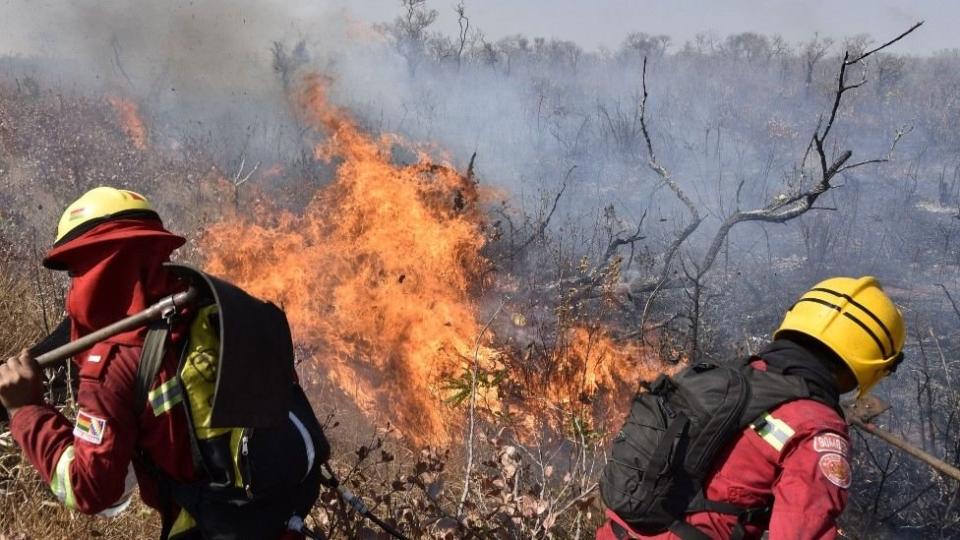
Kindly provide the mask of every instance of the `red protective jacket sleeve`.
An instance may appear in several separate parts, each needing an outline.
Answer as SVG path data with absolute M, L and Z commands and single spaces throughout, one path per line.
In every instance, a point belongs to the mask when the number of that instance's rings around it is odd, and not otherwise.
M 769 530 L 770 538 L 783 539 L 833 539 L 837 537 L 836 519 L 843 513 L 847 498 L 847 491 L 852 479 L 849 457 L 849 443 L 846 434 L 829 431 L 799 433 L 788 442 L 781 455 L 781 473 L 773 485 L 774 503 Z
M 104 343 L 96 346 L 81 358 L 77 401 L 78 409 L 77 421 L 74 425 L 52 407 L 32 406 L 21 409 L 11 421 L 11 432 L 29 459 L 54 492 L 67 506 L 88 514 L 99 513 L 122 501 L 132 478 L 127 480 L 138 433 L 135 412 L 131 406 L 135 374 L 126 362 L 116 362 L 116 346 Z
M 20 408 L 10 421 L 10 430 L 13 436 L 25 453 L 28 459 L 38 471 L 43 480 L 49 484 L 61 453 L 72 444 L 72 432 L 73 426 L 65 417 L 50 406 L 42 405 L 31 405 Z

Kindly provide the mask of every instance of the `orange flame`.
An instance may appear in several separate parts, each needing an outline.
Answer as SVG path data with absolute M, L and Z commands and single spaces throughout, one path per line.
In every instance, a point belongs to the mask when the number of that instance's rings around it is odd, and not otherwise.
M 233 279 L 254 293 L 282 305 L 291 321 L 297 341 L 315 347 L 317 360 L 331 378 L 369 414 L 385 413 L 412 438 L 423 442 L 443 442 L 448 436 L 437 402 L 438 384 L 455 370 L 464 357 L 472 357 L 479 330 L 470 291 L 488 265 L 480 252 L 484 244 L 475 184 L 449 168 L 425 161 L 406 166 L 391 165 L 386 140 L 375 141 L 363 134 L 347 116 L 326 103 L 326 83 L 316 76 L 308 80 L 300 99 L 309 120 L 330 134 L 327 143 L 316 148 L 319 155 L 340 160 L 335 181 L 317 194 L 300 216 L 285 211 L 274 216 L 270 225 L 246 225 L 227 221 L 211 228 L 205 238 L 208 271 Z
M 146 149 L 147 145 L 147 129 L 140 115 L 139 108 L 136 103 L 128 99 L 117 97 L 108 97 L 107 100 L 118 116 L 120 121 L 121 129 L 125 135 L 129 138 L 134 147 L 140 150 Z
M 450 386 L 475 360 L 485 372 L 504 371 L 510 353 L 494 349 L 495 338 L 480 321 L 479 300 L 492 266 L 482 253 L 486 241 L 478 185 L 447 164 L 433 162 L 421 152 L 418 163 L 400 166 L 391 162 L 391 145 L 403 143 L 397 136 L 370 137 L 345 112 L 331 105 L 327 98 L 328 79 L 316 75 L 306 78 L 297 99 L 305 121 L 327 135 L 315 148 L 315 157 L 336 162 L 335 180 L 317 191 L 302 213 L 260 208 L 253 223 L 233 215 L 206 230 L 201 243 L 208 271 L 234 281 L 256 295 L 274 301 L 286 311 L 297 343 L 309 349 L 320 369 L 371 417 L 384 416 L 415 444 L 448 444 L 456 412 L 442 405 Z M 620 348 L 606 334 L 574 329 L 563 355 L 546 359 L 553 367 L 541 395 L 558 403 L 616 394 L 609 389 L 633 389 L 651 355 L 639 346 Z M 496 386 L 484 386 L 477 391 L 489 411 L 505 401 Z
M 568 414 L 572 413 L 585 421 L 591 421 L 591 426 L 606 430 L 617 429 L 628 411 L 626 406 L 630 398 L 638 389 L 639 381 L 653 381 L 660 373 L 673 373 L 679 366 L 664 366 L 654 349 L 634 341 L 628 342 L 616 342 L 604 329 L 575 326 L 563 333 L 548 358 L 549 367 L 544 381 L 546 398 L 548 407 L 559 408 Z

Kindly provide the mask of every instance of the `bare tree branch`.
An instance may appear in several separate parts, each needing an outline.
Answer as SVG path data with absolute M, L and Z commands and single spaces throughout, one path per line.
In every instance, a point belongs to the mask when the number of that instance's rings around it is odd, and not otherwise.
M 457 509 L 456 516 L 458 523 L 462 517 L 464 508 L 469 492 L 474 459 L 474 446 L 476 415 L 476 390 L 479 367 L 479 352 L 483 337 L 504 306 L 505 301 L 501 301 L 499 305 L 477 336 L 475 344 L 471 373 L 471 380 L 468 436 L 466 444 L 467 454 L 467 461 L 464 476 L 464 485 Z
M 838 172 L 842 172 L 863 166 L 871 164 L 878 164 L 890 162 L 888 158 L 877 158 L 875 159 L 871 159 L 854 163 L 853 164 L 845 165 L 838 169 Z
M 475 175 L 475 162 L 477 155 L 476 151 L 472 153 L 467 169 L 466 176 L 467 181 L 473 182 Z
M 463 51 L 464 51 L 470 26 L 470 19 L 466 15 L 464 2 L 460 1 L 454 10 L 458 17 L 459 35 L 458 33 L 459 43 L 457 53 L 457 69 L 460 70 L 462 62 Z
M 640 109 L 640 119 L 641 129 L 648 152 L 648 166 L 661 177 L 661 178 L 688 209 L 692 217 L 693 230 L 702 221 L 698 210 L 686 194 L 679 186 L 669 173 L 658 161 L 654 152 L 646 121 L 646 108 L 648 96 L 646 81 L 647 58 L 644 57 L 642 72 L 642 95 Z
M 248 181 L 259 168 L 262 162 L 258 161 L 250 171 L 245 176 L 243 173 L 245 166 L 245 155 L 241 155 L 241 161 L 237 171 L 233 179 L 233 183 L 236 188 Z
M 130 86 L 132 88 L 135 86 L 133 82 L 123 66 L 121 59 L 119 47 L 120 49 L 119 41 L 116 35 L 112 35 L 110 43 L 114 54 L 114 63 L 117 69 L 121 74 Z
M 960 308 L 955 301 L 953 297 L 945 286 L 944 284 L 940 283 L 939 286 L 945 293 L 950 303 L 955 314 L 960 318 Z
M 737 211 L 724 221 L 714 238 L 698 269 L 698 278 L 709 270 L 721 248 L 726 237 L 733 226 L 746 221 L 756 221 L 770 223 L 784 223 L 809 211 L 818 198 L 832 187 L 831 182 L 835 175 L 843 171 L 869 164 L 886 162 L 889 158 L 878 158 L 845 165 L 852 155 L 852 151 L 846 150 L 829 164 L 825 149 L 825 141 L 833 128 L 844 94 L 864 84 L 865 78 L 855 84 L 846 84 L 847 68 L 857 64 L 869 56 L 895 43 L 918 28 L 923 23 L 919 22 L 895 38 L 851 60 L 848 53 L 844 54 L 837 80 L 837 87 L 828 120 L 821 130 L 822 121 L 818 123 L 804 157 L 805 162 L 811 146 L 817 151 L 821 172 L 819 181 L 811 188 L 792 197 L 773 202 L 765 208 L 748 211 Z M 891 147 L 891 152 L 904 134 L 904 130 L 899 130 Z
M 830 182 L 844 164 L 852 155 L 852 151 L 844 151 L 826 171 L 819 182 L 809 190 L 785 201 L 777 201 L 762 209 L 735 212 L 723 222 L 698 268 L 698 273 L 700 277 L 709 270 L 718 254 L 729 231 L 737 224 L 748 221 L 756 221 L 770 223 L 783 223 L 799 216 L 811 209 L 817 198 L 831 188 Z
M 569 177 L 576 168 L 576 165 L 570 167 L 566 174 L 560 190 L 558 192 L 554 198 L 551 208 L 546 217 L 539 223 L 536 231 L 525 241 L 512 252 L 511 256 L 515 255 L 525 249 L 533 242 L 544 235 L 551 219 L 557 209 L 558 203 L 566 188 Z
M 641 217 L 633 234 L 627 237 L 622 238 L 618 235 L 610 241 L 597 267 L 603 267 L 607 265 L 621 246 L 627 245 L 631 245 L 638 241 L 645 239 L 647 237 L 641 234 L 641 230 L 647 213 L 645 211 Z
M 699 226 L 702 221 L 699 211 L 686 194 L 668 172 L 657 160 L 649 133 L 646 118 L 648 91 L 646 82 L 647 62 L 647 57 L 644 57 L 642 72 L 642 94 L 640 112 L 640 119 L 641 129 L 647 149 L 648 157 L 648 166 L 659 175 L 662 180 L 686 207 L 691 215 L 691 220 L 677 236 L 666 251 L 660 276 L 646 301 L 640 323 L 641 328 L 645 321 L 650 305 L 667 280 L 672 261 L 681 246 L 693 233 Z M 635 290 L 631 285 L 631 293 Z
M 862 54 L 849 63 L 853 64 L 860 62 L 869 56 L 886 48 L 905 37 L 924 24 L 925 21 L 919 21 L 907 30 L 896 37 L 884 43 L 877 47 Z

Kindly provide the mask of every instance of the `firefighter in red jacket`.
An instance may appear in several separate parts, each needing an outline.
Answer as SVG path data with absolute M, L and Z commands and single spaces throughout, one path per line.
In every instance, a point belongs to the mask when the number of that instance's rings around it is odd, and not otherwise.
M 113 515 L 126 508 L 138 483 L 143 501 L 160 512 L 164 538 L 200 538 L 194 519 L 174 503 L 165 482 L 187 483 L 200 480 L 191 452 L 190 432 L 184 407 L 177 405 L 185 399 L 174 382 L 178 363 L 176 349 L 169 347 L 144 407 L 134 403 L 138 364 L 146 330 L 142 328 L 108 338 L 73 358 L 78 368 L 77 417 L 73 423 L 53 407 L 42 403 L 43 381 L 39 367 L 26 351 L 0 365 L 0 401 L 10 414 L 10 432 L 53 492 L 67 507 L 89 514 Z M 187 288 L 161 264 L 186 240 L 167 231 L 146 199 L 133 191 L 102 187 L 89 191 L 66 209 L 58 225 L 56 241 L 43 261 L 48 268 L 68 271 L 72 281 L 64 303 L 71 325 L 71 339 L 75 339 L 142 310 L 163 297 Z M 187 323 L 172 327 L 172 341 L 177 342 L 187 330 Z
M 138 482 L 143 501 L 159 511 L 166 530 L 173 528 L 171 536 L 181 532 L 175 525 L 180 511 L 160 494 L 156 479 L 143 465 L 147 460 L 178 482 L 195 480 L 184 410 L 161 403 L 162 414 L 147 406 L 138 416 L 133 400 L 139 356 L 145 328 L 120 334 L 101 342 L 73 359 L 78 367 L 77 417 L 74 424 L 51 406 L 43 404 L 41 375 L 35 361 L 25 352 L 0 367 L 0 398 L 10 414 L 10 432 L 53 492 L 67 507 L 89 514 L 113 515 L 127 506 Z M 162 265 L 186 240 L 165 230 L 159 218 L 144 197 L 131 191 L 102 187 L 89 192 L 68 207 L 59 222 L 56 241 L 43 261 L 48 268 L 67 271 L 72 279 L 65 303 L 73 340 L 138 311 L 183 287 Z M 171 353 L 162 366 L 154 391 L 173 377 L 178 363 Z
M 705 499 L 747 508 L 768 508 L 761 518 L 738 523 L 736 515 L 706 511 L 687 514 L 686 522 L 696 530 L 684 537 L 670 532 L 646 537 L 631 529 L 627 523 L 609 509 L 607 522 L 596 532 L 597 540 L 636 538 L 714 538 L 760 538 L 767 529 L 771 539 L 830 539 L 838 537 L 836 521 L 843 511 L 852 480 L 849 436 L 846 422 L 837 410 L 817 400 L 799 399 L 774 407 L 742 432 L 722 451 L 704 484 Z M 861 397 L 901 362 L 905 331 L 902 315 L 873 278 L 828 278 L 803 295 L 785 316 L 772 344 L 753 358 L 751 364 L 756 370 L 786 359 L 810 367 L 808 376 L 822 375 L 838 394 L 858 390 Z

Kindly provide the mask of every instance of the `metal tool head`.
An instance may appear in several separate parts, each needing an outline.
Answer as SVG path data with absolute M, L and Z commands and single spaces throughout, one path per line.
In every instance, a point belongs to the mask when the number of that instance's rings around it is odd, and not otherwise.
M 891 408 L 889 404 L 870 394 L 868 394 L 856 400 L 843 404 L 844 413 L 849 423 L 856 419 L 867 424 L 881 414 Z

